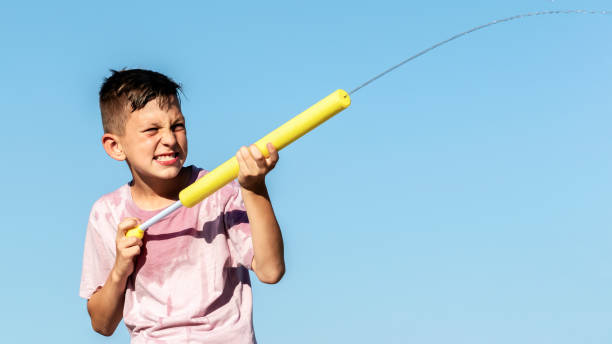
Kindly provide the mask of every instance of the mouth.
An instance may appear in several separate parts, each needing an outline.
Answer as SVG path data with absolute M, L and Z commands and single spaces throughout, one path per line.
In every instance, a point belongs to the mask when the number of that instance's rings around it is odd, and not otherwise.
M 165 166 L 170 165 L 172 165 L 178 161 L 179 154 L 175 152 L 173 152 L 169 153 L 159 154 L 154 156 L 154 160 L 160 164 Z

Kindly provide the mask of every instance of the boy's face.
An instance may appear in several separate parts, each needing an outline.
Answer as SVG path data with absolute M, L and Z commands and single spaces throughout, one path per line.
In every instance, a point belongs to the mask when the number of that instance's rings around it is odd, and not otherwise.
M 175 99 L 169 106 L 160 108 L 158 101 L 155 99 L 148 102 L 144 108 L 135 111 L 130 114 L 125 124 L 124 134 L 116 136 L 120 148 L 125 158 L 117 160 L 128 160 L 134 179 L 151 181 L 158 179 L 168 180 L 177 177 L 186 159 L 187 153 L 187 143 L 185 121 L 178 103 Z M 117 157 L 110 155 L 116 159 Z

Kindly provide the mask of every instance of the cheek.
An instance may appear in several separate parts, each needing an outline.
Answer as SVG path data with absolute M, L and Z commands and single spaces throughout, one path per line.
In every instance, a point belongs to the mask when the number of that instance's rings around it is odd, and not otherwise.
M 153 154 L 155 150 L 156 144 L 155 145 L 155 140 L 151 138 L 140 138 L 142 139 L 136 142 L 135 142 L 133 146 L 133 150 L 143 156 Z
M 185 134 L 183 134 L 177 136 L 177 140 L 180 146 L 184 152 L 186 154 L 188 150 L 188 145 L 187 138 Z

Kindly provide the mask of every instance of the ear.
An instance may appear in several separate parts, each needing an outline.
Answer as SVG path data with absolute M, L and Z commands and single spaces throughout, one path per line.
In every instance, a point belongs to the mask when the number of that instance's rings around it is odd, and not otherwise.
M 105 150 L 108 155 L 115 160 L 122 161 L 126 160 L 126 156 L 119 141 L 119 137 L 117 135 L 106 133 L 102 137 L 102 143 Z

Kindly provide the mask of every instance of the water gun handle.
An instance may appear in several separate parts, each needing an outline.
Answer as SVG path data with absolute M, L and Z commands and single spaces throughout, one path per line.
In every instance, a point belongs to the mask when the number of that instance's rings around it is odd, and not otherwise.
M 130 229 L 126 232 L 126 237 L 137 237 L 141 239 L 144 237 L 144 230 L 141 229 L 139 225 L 138 227 Z

